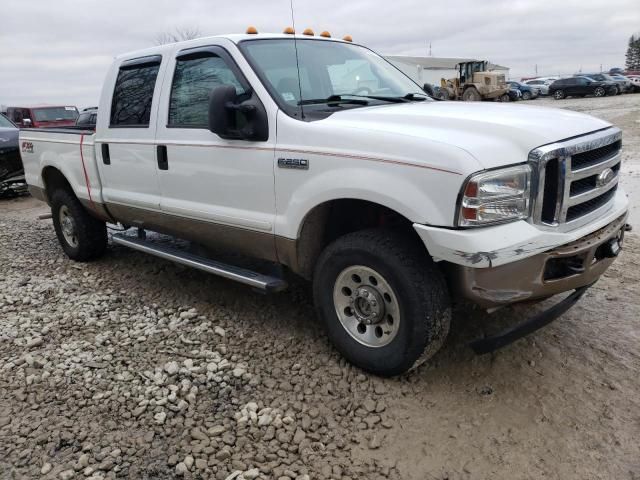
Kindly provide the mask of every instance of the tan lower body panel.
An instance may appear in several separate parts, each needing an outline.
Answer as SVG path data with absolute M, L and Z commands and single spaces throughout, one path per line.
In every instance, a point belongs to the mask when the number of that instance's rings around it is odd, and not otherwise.
M 113 218 L 123 224 L 143 228 L 195 242 L 207 248 L 227 251 L 270 261 L 278 261 L 275 238 L 274 234 L 253 231 L 221 224 L 192 219 L 164 213 L 117 204 L 107 203 L 106 208 Z

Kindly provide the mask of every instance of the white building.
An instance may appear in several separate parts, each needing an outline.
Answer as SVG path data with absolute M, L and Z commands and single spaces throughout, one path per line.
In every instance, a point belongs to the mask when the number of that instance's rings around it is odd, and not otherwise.
M 457 76 L 457 70 L 456 65 L 461 62 L 467 62 L 476 60 L 477 59 L 457 58 L 403 56 L 392 55 L 384 57 L 398 68 L 420 85 L 427 83 L 434 85 L 439 86 L 442 78 L 449 79 Z M 489 63 L 489 71 L 500 71 L 505 74 L 505 78 L 509 79 L 509 68 L 495 64 Z

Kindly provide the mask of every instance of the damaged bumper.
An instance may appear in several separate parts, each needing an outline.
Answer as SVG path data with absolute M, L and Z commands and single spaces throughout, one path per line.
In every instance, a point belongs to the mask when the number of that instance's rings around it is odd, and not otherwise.
M 413 225 L 436 262 L 441 260 L 454 295 L 468 299 L 485 308 L 490 308 L 517 302 L 546 298 L 556 294 L 573 290 L 593 283 L 603 274 L 613 261 L 622 243 L 628 207 L 628 200 L 624 192 L 619 188 L 607 213 L 589 224 L 568 232 L 540 229 L 529 223 L 522 221 L 488 228 L 459 230 L 438 228 L 421 225 Z
M 522 260 L 491 268 L 474 268 L 449 264 L 447 268 L 451 285 L 456 295 L 464 297 L 485 308 L 489 308 L 512 303 L 545 298 L 592 284 L 607 270 L 618 254 L 623 242 L 626 219 L 626 213 L 606 226 L 587 236 L 567 244 Z

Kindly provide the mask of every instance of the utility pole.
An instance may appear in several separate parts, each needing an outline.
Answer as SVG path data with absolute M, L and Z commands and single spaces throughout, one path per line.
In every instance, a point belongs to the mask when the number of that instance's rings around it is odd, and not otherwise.
M 429 46 L 428 55 L 430 58 L 432 55 L 432 47 L 431 42 L 429 42 Z
M 535 75 L 538 76 L 538 66 L 539 65 L 535 64 Z

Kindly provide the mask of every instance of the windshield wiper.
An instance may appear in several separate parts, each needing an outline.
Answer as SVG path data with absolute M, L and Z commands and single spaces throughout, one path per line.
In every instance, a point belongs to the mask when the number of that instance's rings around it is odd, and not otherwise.
M 327 98 L 323 99 L 307 99 L 299 101 L 298 105 L 326 104 L 331 104 L 335 105 L 344 104 L 367 105 L 370 103 L 368 101 L 355 98 L 343 98 L 343 95 L 332 95 Z M 359 97 L 361 96 L 350 95 L 346 96 L 353 97 Z

